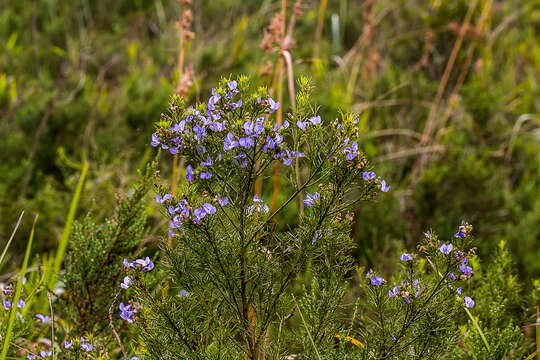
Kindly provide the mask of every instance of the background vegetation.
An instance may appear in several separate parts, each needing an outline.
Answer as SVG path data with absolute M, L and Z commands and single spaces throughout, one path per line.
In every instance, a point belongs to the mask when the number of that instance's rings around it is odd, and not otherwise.
M 512 255 L 503 261 L 515 264 L 524 295 L 540 276 L 540 13 L 540 1 L 506 0 L 346 0 L 287 2 L 284 25 L 276 15 L 282 11 L 282 0 L 234 0 L 192 1 L 189 28 L 195 35 L 179 40 L 182 24 L 177 24 L 190 1 L 162 0 L 65 0 L 21 1 L 0 0 L 0 250 L 4 247 L 22 210 L 39 215 L 32 252 L 48 259 L 57 248 L 68 217 L 68 209 L 85 161 L 90 165 L 78 207 L 77 219 L 90 211 L 97 222 L 114 215 L 118 193 L 127 193 L 141 179 L 137 174 L 152 157 L 149 142 L 155 123 L 173 91 L 183 92 L 189 102 L 207 97 L 221 75 L 255 74 L 288 109 L 290 105 L 288 81 L 301 75 L 311 75 L 316 87 L 313 95 L 323 118 L 342 110 L 359 113 L 360 147 L 393 188 L 389 193 L 357 208 L 353 235 L 358 265 L 383 267 L 389 273 L 393 265 L 384 260 L 405 247 L 413 248 L 423 232 L 431 226 L 449 238 L 462 218 L 474 224 L 481 257 L 487 261 L 498 252 L 498 244 L 504 240 Z M 157 241 L 166 233 L 167 224 L 162 221 L 155 203 L 148 201 L 143 209 L 148 217 L 148 232 L 137 224 L 136 235 L 150 246 L 149 254 L 159 250 Z M 0 268 L 4 274 L 21 264 L 33 219 L 26 215 Z M 161 179 L 170 179 L 173 164 L 161 162 Z M 263 193 L 270 198 L 273 184 L 267 179 L 262 184 Z M 526 305 L 515 300 L 509 311 L 516 315 Z M 286 224 L 299 210 L 292 208 L 279 223 Z M 88 220 L 75 227 L 79 233 L 94 223 Z

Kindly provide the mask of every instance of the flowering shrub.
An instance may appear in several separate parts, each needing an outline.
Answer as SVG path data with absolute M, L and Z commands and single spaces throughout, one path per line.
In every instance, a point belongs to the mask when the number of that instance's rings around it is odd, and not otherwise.
M 463 221 L 453 236 L 441 238 L 430 230 L 424 233 L 415 251 L 403 252 L 394 259 L 402 265 L 393 278 L 372 269 L 354 279 L 350 232 L 354 217 L 351 208 L 391 189 L 388 183 L 374 172 L 358 148 L 357 116 L 346 114 L 332 121 L 322 118 L 310 101 L 311 82 L 304 78 L 299 79 L 298 108 L 280 125 L 271 116 L 281 106 L 261 87 L 251 94 L 248 79 L 223 80 L 207 102 L 188 108 L 180 97 L 173 96 L 168 114 L 163 114 L 151 139 L 151 146 L 185 159 L 185 169 L 178 193 L 158 182 L 155 200 L 169 223 L 167 235 L 174 241 L 163 245 L 164 270 L 153 254 L 139 255 L 146 232 L 143 199 L 153 174 L 159 175 L 154 164 L 148 168 L 142 184 L 127 199 L 120 199 L 116 215 L 99 225 L 88 217 L 75 225 L 63 274 L 53 290 L 42 285 L 47 276 L 34 273 L 28 279 L 11 278 L 2 288 L 0 315 L 0 340 L 5 339 L 9 314 L 16 314 L 9 355 L 37 359 L 101 359 L 122 357 L 128 359 L 411 359 L 416 358 L 497 359 L 528 354 L 518 323 L 523 319 L 508 313 L 518 314 L 520 290 L 511 274 L 510 260 L 502 245 L 496 262 L 483 274 L 473 245 L 472 226 Z M 284 202 L 268 201 L 268 191 L 256 192 L 255 181 L 268 176 L 277 165 L 288 184 L 280 186 Z M 301 202 L 305 209 L 294 223 L 278 227 L 283 212 Z M 15 295 L 21 287 L 21 298 Z
M 416 253 L 402 253 L 398 260 L 402 263 L 402 270 L 390 282 L 370 270 L 367 274 L 368 282 L 362 286 L 363 293 L 368 299 L 362 297 L 358 299 L 356 312 L 360 311 L 365 317 L 359 330 L 353 335 L 363 341 L 362 350 L 368 355 L 375 358 L 425 358 L 449 353 L 457 338 L 457 323 L 465 308 L 470 309 L 475 306 L 475 302 L 468 292 L 468 281 L 475 274 L 468 261 L 475 256 L 476 248 L 470 248 L 471 240 L 470 233 L 473 227 L 463 222 L 453 240 L 440 240 L 438 236 L 430 231 L 425 232 L 422 241 L 418 244 Z
M 152 138 L 152 145 L 173 154 L 184 156 L 186 161 L 185 181 L 177 197 L 161 186 L 156 199 L 169 219 L 169 235 L 176 239 L 175 247 L 166 250 L 166 259 L 170 277 L 168 297 L 143 282 L 133 288 L 134 303 L 141 307 L 136 319 L 147 353 L 154 358 L 200 358 L 228 354 L 235 358 L 248 357 L 257 360 L 263 353 L 277 357 L 293 350 L 312 352 L 314 348 L 333 339 L 337 322 L 333 321 L 346 287 L 345 277 L 353 265 L 347 254 L 352 244 L 349 235 L 352 220 L 351 205 L 375 197 L 377 191 L 388 191 L 389 186 L 367 167 L 367 161 L 359 151 L 356 140 L 358 136 L 355 115 L 344 114 L 340 120 L 321 119 L 309 99 L 310 82 L 301 78 L 297 112 L 289 114 L 284 124 L 275 123 L 271 115 L 279 106 L 262 88 L 251 94 L 247 78 L 241 77 L 236 80 L 224 80 L 206 103 L 188 108 L 178 96 L 172 99 L 169 113 L 163 115 Z M 285 178 L 290 178 L 287 201 L 270 208 L 263 194 L 253 192 L 256 179 L 265 176 L 277 161 Z M 301 194 L 307 209 L 301 219 L 285 231 L 277 231 L 275 224 L 278 215 Z M 297 312 L 304 312 L 304 326 L 291 330 L 287 322 Z M 301 285 L 301 275 L 307 271 L 316 274 L 311 283 Z

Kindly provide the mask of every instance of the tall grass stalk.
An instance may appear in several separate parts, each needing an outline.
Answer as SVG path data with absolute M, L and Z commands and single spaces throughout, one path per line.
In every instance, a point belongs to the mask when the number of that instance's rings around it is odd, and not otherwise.
M 6 359 L 9 346 L 12 335 L 13 328 L 18 307 L 17 305 L 20 298 L 24 278 L 28 264 L 30 256 L 34 235 L 35 227 L 38 217 L 36 213 L 30 234 L 25 255 L 17 283 L 16 290 L 14 298 L 12 302 L 11 310 L 8 322 L 8 326 L 6 332 L 1 355 L 0 360 L 4 360 Z
M 430 108 L 428 118 L 426 122 L 420 143 L 420 146 L 426 145 L 431 137 L 435 123 L 437 119 L 437 115 L 442 98 L 444 94 L 458 55 L 461 49 L 466 31 L 470 24 L 475 9 L 479 1 L 480 0 L 472 0 L 460 28 L 459 34 L 455 42 L 437 90 L 436 96 Z M 417 174 L 422 167 L 426 160 L 425 156 L 421 155 L 413 166 L 413 174 Z M 413 176 L 413 179 L 418 177 Z
M 24 214 L 24 211 L 22 211 L 19 217 L 12 233 L 1 255 L 0 256 L 0 270 L 2 265 L 2 264 L 8 249 L 21 222 Z
M 283 99 L 282 92 L 283 94 L 283 89 L 282 85 L 284 73 L 283 65 L 284 61 L 282 56 L 283 46 L 283 39 L 282 39 L 277 68 L 275 80 L 272 88 L 277 88 L 277 95 L 278 101 L 281 105 L 276 112 L 276 119 L 278 126 L 282 126 L 282 117 Z M 273 181 L 272 206 L 272 210 L 274 213 L 277 208 L 277 196 L 279 189 L 279 162 L 276 162 L 274 166 Z M 281 34 L 285 34 L 286 5 L 287 1 L 283 0 L 281 2 L 281 15 L 283 20 L 282 23 Z
M 51 289 L 54 287 L 57 275 L 60 270 L 71 233 L 73 223 L 78 206 L 84 183 L 89 166 L 89 164 L 86 160 L 83 164 L 81 174 L 74 193 L 70 206 L 67 219 L 61 237 L 57 252 L 56 253 L 53 270 L 49 275 L 49 279 L 48 284 Z
M 317 24 L 315 36 L 315 40 L 313 58 L 313 65 L 316 66 L 319 60 L 320 44 L 322 36 L 322 33 L 324 25 L 324 19 L 328 0 L 321 0 L 319 8 L 317 20 Z
M 540 360 L 540 325 L 539 327 L 540 321 L 540 302 L 539 300 L 537 305 L 536 303 L 536 324 L 535 329 L 536 327 L 536 351 L 538 354 L 536 355 L 536 359 L 539 360 Z

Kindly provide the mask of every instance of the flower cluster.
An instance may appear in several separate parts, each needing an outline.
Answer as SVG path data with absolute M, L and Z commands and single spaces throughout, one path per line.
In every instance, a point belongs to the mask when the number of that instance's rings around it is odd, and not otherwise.
M 366 275 L 366 279 L 367 277 L 370 281 L 370 284 L 377 287 L 381 285 L 383 285 L 387 283 L 387 281 L 383 278 L 381 276 L 375 275 L 375 274 L 371 268 Z
M 150 259 L 148 256 L 144 259 L 137 259 L 134 261 L 130 262 L 126 259 L 123 260 L 123 262 L 125 269 L 132 269 L 141 268 L 142 271 L 149 271 L 153 269 L 154 268 L 154 264 Z
M 165 204 L 167 207 L 169 216 L 173 217 L 169 224 L 169 235 L 173 237 L 177 236 L 174 229 L 181 229 L 185 222 L 190 221 L 194 224 L 197 225 L 201 224 L 202 220 L 208 215 L 214 215 L 217 210 L 213 204 L 208 202 L 203 204 L 199 207 L 194 209 L 185 199 L 175 202 L 171 194 L 166 194 L 162 197 L 158 194 L 156 197 L 156 201 L 161 204 Z M 216 194 L 214 201 L 220 206 L 226 206 L 229 202 L 228 197 L 222 198 L 220 194 Z M 188 165 L 187 174 L 191 171 Z
M 12 308 L 15 294 L 13 282 L 2 286 L 2 291 L 4 298 L 2 301 L 2 306 L 4 310 L 8 311 Z M 17 308 L 21 309 L 26 306 L 26 301 L 20 297 L 17 302 Z M 22 282 L 21 295 L 24 288 L 24 283 L 25 285 L 28 278 L 24 277 Z
M 462 251 L 456 248 L 456 246 L 450 242 L 444 243 L 439 242 L 437 236 L 428 231 L 424 235 L 423 243 L 417 247 L 420 252 L 425 252 L 429 250 L 442 254 L 441 258 L 447 269 L 443 275 L 437 270 L 446 283 L 448 289 L 452 288 L 451 282 L 465 281 L 471 278 L 474 274 L 473 270 L 469 262 L 469 257 Z M 411 298 L 410 294 L 414 294 L 414 298 L 421 296 L 421 289 L 418 279 L 414 279 L 412 283 L 406 280 L 399 284 L 394 285 L 388 292 L 388 297 L 393 298 L 402 297 L 407 304 L 411 304 Z M 386 283 L 385 279 L 375 275 L 371 269 L 366 276 L 370 279 L 370 284 L 377 287 Z M 455 235 L 456 238 L 464 239 L 471 230 L 471 226 L 463 221 L 458 231 Z M 400 255 L 400 261 L 410 264 L 411 270 L 417 255 L 405 252 Z M 460 299 L 466 307 L 470 308 L 475 305 L 474 300 L 468 296 Z M 374 173 L 364 173 L 364 179 L 369 181 L 375 178 Z M 456 293 L 460 296 L 462 295 L 462 287 L 458 284 L 455 288 Z M 474 256 L 475 252 L 475 248 L 471 248 L 468 253 L 469 256 Z M 431 261 L 428 256 L 429 263 L 433 265 Z
M 370 171 L 366 171 L 362 173 L 362 176 L 363 180 L 368 181 L 374 181 L 378 182 L 380 186 L 380 190 L 383 192 L 387 192 L 391 189 L 389 185 L 387 185 L 386 181 L 377 176 L 374 172 Z
M 286 165 L 291 165 L 294 158 L 305 156 L 302 152 L 290 151 L 283 140 L 283 133 L 289 126 L 289 122 L 285 121 L 283 125 L 273 124 L 269 121 L 267 115 L 278 109 L 280 104 L 271 98 L 260 93 L 254 98 L 247 100 L 240 98 L 237 80 L 228 81 L 220 87 L 212 89 L 212 94 L 207 102 L 195 108 L 191 107 L 181 112 L 173 101 L 171 108 L 173 117 L 165 116 L 170 126 L 160 128 L 152 134 L 151 145 L 168 151 L 172 154 L 185 153 L 194 153 L 203 159 L 199 164 L 188 164 L 186 171 L 186 179 L 192 184 L 196 179 L 207 180 L 213 177 L 213 169 L 224 167 L 227 161 L 231 161 L 241 168 L 246 168 L 251 159 L 246 152 L 253 151 L 271 154 L 275 160 L 280 160 Z M 310 124 L 321 124 L 320 117 L 314 117 Z M 208 148 L 212 148 L 214 155 L 212 159 L 207 153 Z M 307 125 L 300 121 L 299 127 L 305 129 Z M 243 110 L 246 104 L 250 105 L 248 110 Z M 238 118 L 244 118 L 244 121 L 237 121 Z
M 410 298 L 410 294 L 414 292 L 414 297 L 417 298 L 420 296 L 421 290 L 418 279 L 415 279 L 411 285 L 406 279 L 401 285 L 395 285 L 392 289 L 388 291 L 388 296 L 391 298 L 396 298 L 399 294 L 403 298 L 406 304 L 411 304 Z
M 251 215 L 257 212 L 268 213 L 269 211 L 269 207 L 265 204 L 263 200 L 259 198 L 257 194 L 253 197 L 253 205 L 247 208 L 247 215 Z
M 469 264 L 469 259 L 463 251 L 456 248 L 453 243 L 442 243 L 438 248 L 438 252 L 448 259 L 451 269 L 456 271 L 449 271 L 447 275 L 446 275 L 449 281 L 446 284 L 448 288 L 451 288 L 451 282 L 460 281 L 465 281 L 471 278 L 474 274 L 472 267 Z M 457 232 L 453 238 L 464 239 L 471 230 L 471 226 L 463 220 Z M 435 244 L 436 237 L 434 237 L 429 231 L 424 234 L 426 240 L 426 244 Z M 474 306 L 474 300 L 467 296 L 465 296 L 463 300 L 466 307 L 470 308 Z M 462 290 L 461 286 L 457 286 L 456 291 L 457 295 L 462 295 Z M 469 256 L 474 256 L 476 248 L 469 249 Z
M 119 306 L 120 312 L 121 312 L 120 317 L 130 323 L 134 323 L 135 321 L 135 313 L 139 311 L 140 309 L 136 307 L 132 304 L 131 303 L 126 305 L 122 301 Z
M 81 350 L 85 352 L 85 358 L 90 355 L 86 353 L 92 352 L 96 348 L 94 344 L 89 340 L 85 339 L 84 337 L 80 336 L 77 340 L 75 337 L 75 344 L 73 339 L 68 341 L 68 337 L 64 339 L 62 344 L 65 351 L 67 351 L 75 347 L 73 345 L 78 345 Z M 52 356 L 52 350 L 46 349 L 39 351 L 38 355 L 31 353 L 25 357 L 30 360 L 37 359 L 43 359 L 48 358 Z M 47 315 L 38 314 L 34 315 L 40 322 L 45 324 L 49 324 L 51 318 Z
M 131 262 L 124 258 L 123 262 L 124 268 L 128 274 L 133 270 L 141 269 L 139 271 L 146 272 L 150 271 L 154 268 L 154 264 L 148 256 L 143 259 L 137 259 Z M 126 305 L 122 301 L 119 306 L 120 313 L 120 317 L 125 320 L 131 323 L 135 322 L 135 313 L 139 311 L 140 309 L 134 306 L 131 302 Z M 121 289 L 127 290 L 135 280 L 131 275 L 126 275 L 120 285 Z M 136 271 L 135 276 L 138 274 Z

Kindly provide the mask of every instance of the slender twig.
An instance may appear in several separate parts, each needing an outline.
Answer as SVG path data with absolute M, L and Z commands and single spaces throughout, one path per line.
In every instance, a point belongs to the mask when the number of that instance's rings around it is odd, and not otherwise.
M 19 349 L 20 350 L 27 352 L 30 354 L 31 354 L 37 357 L 37 356 L 38 355 L 33 352 L 16 344 L 17 343 L 10 342 L 11 345 Z
M 446 146 L 438 145 L 432 146 L 418 147 L 416 148 L 403 150 L 380 156 L 373 159 L 373 162 L 381 162 L 389 160 L 392 160 L 404 157 L 419 155 L 432 152 L 444 152 L 447 148 Z
M 321 360 L 321 357 L 316 346 L 309 330 L 306 322 L 303 315 L 295 298 L 293 294 L 292 296 L 298 310 L 299 314 L 301 317 L 303 323 L 306 330 L 306 332 L 314 349 L 318 359 Z
M 317 20 L 317 24 L 315 36 L 315 41 L 313 57 L 313 63 L 314 65 L 318 62 L 319 58 L 320 44 L 323 30 L 324 22 L 324 18 L 328 0 L 321 0 L 320 3 Z
M 1 265 L 9 247 L 20 224 L 22 220 L 24 213 L 24 211 L 22 211 L 19 217 L 12 233 L 1 255 L 0 256 L 0 265 Z
M 120 290 L 119 292 L 118 290 L 109 308 L 109 313 L 108 311 L 109 317 L 109 321 L 111 329 L 111 330 L 117 341 L 119 345 L 124 358 L 124 360 L 127 360 L 128 358 L 121 340 L 114 326 L 113 321 L 113 312 L 114 306 L 120 294 Z
M 54 316 L 54 312 L 53 312 L 51 296 L 50 292 L 47 292 L 47 295 L 49 306 L 51 317 L 51 343 L 52 359 L 54 360 L 56 356 L 55 355 L 55 345 L 54 347 L 55 341 L 55 333 Z

